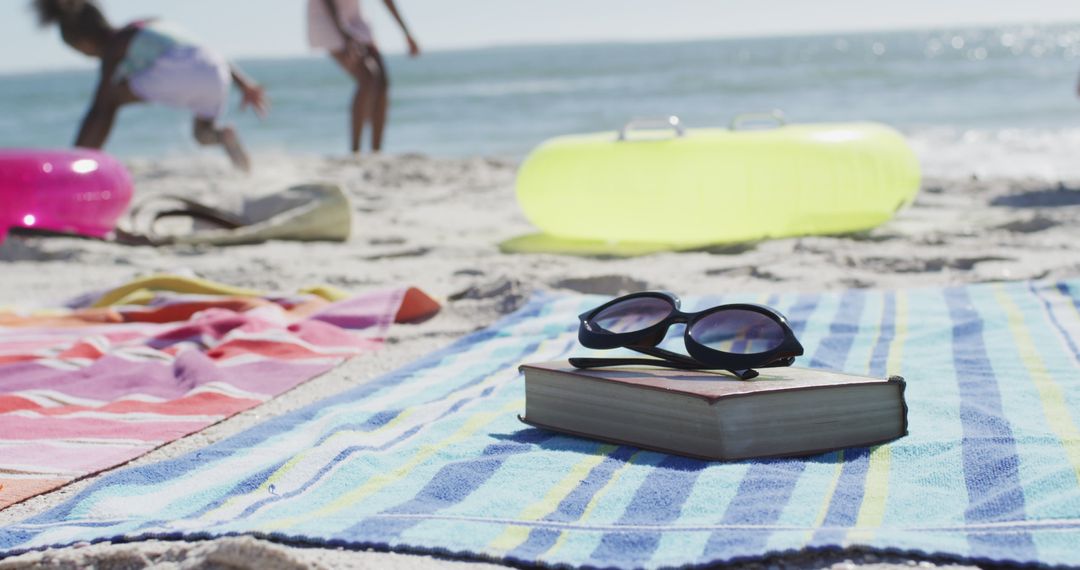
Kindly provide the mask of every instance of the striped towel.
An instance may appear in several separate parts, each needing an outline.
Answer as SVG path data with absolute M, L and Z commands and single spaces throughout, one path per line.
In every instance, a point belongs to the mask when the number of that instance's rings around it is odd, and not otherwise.
M 531 563 L 650 568 L 717 563 L 801 550 L 852 546 L 926 554 L 969 562 L 1080 565 L 1080 431 L 1080 281 L 1056 284 L 1020 282 L 943 289 L 690 299 L 689 308 L 730 301 L 766 302 L 788 314 L 807 351 L 798 364 L 879 375 L 902 373 L 908 380 L 910 435 L 890 444 L 795 459 L 707 462 L 530 429 L 514 417 L 523 411 L 523 384 L 515 367 L 522 362 L 552 360 L 577 353 L 575 315 L 601 300 L 587 297 L 539 297 L 502 322 L 385 377 L 177 459 L 112 473 L 56 509 L 0 530 L 0 555 L 80 541 L 127 540 L 149 537 L 181 539 L 247 534 L 300 544 L 437 553 Z
M 403 308 L 405 298 L 426 299 L 417 290 L 397 289 L 332 303 L 313 295 L 253 297 L 182 294 L 160 290 L 144 300 L 147 304 L 18 314 L 0 313 L 0 508 L 124 462 L 269 399 L 332 368 L 348 357 L 379 347 L 382 334 Z

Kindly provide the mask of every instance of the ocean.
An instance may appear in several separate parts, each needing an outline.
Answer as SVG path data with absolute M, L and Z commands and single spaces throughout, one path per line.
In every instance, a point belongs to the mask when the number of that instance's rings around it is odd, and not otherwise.
M 781 109 L 794 122 L 871 120 L 890 124 L 908 135 L 928 174 L 1080 177 L 1080 104 L 1076 92 L 1080 53 L 1080 24 L 690 41 L 674 43 L 525 46 L 428 53 L 416 60 L 390 55 L 392 103 L 386 151 L 451 157 L 485 155 L 519 158 L 546 138 L 567 133 L 614 130 L 633 117 L 677 114 L 688 127 L 725 126 L 736 113 Z M 347 108 L 353 85 L 328 57 L 238 62 L 266 87 L 274 105 L 271 116 L 263 121 L 232 108 L 229 116 L 255 154 L 344 154 L 347 146 Z M 90 70 L 0 76 L 0 147 L 54 147 L 70 144 L 97 79 Z M 200 152 L 190 135 L 190 119 L 184 112 L 150 105 L 124 109 L 106 149 L 124 158 L 155 157 Z

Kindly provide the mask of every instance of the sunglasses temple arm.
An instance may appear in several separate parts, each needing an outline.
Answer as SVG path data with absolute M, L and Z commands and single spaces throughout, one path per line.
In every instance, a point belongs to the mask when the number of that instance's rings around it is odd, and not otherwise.
M 656 366 L 682 370 L 711 370 L 715 368 L 692 362 L 676 362 L 664 360 L 639 358 L 579 358 L 569 358 L 570 363 L 573 367 L 582 369 L 634 365 Z M 754 370 L 748 369 L 746 370 L 725 370 L 743 381 L 755 378 L 759 374 Z
M 577 368 L 593 368 L 636 365 L 655 366 L 687 370 L 696 370 L 704 368 L 699 364 L 691 364 L 665 361 L 656 359 L 636 358 L 601 358 L 577 357 L 569 359 L 571 365 Z
M 683 366 L 673 366 L 673 368 L 679 368 L 691 370 L 696 369 L 703 369 L 714 368 L 704 366 L 695 360 L 684 355 L 661 348 L 657 347 L 641 346 L 643 347 L 627 347 L 632 350 L 662 359 L 666 361 L 685 365 Z M 731 369 L 724 369 L 742 380 L 748 380 L 756 377 L 760 374 L 752 369 L 737 370 Z
M 693 359 L 681 354 L 657 347 L 643 346 L 629 346 L 628 348 L 637 352 L 662 359 L 668 362 L 701 368 L 702 364 Z

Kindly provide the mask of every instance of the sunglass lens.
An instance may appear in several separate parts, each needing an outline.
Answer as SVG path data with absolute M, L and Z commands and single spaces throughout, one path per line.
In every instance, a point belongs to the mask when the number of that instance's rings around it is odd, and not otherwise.
M 785 338 L 784 329 L 778 322 L 758 312 L 739 309 L 717 311 L 700 319 L 691 327 L 689 333 L 692 339 L 709 348 L 731 354 L 747 355 L 764 353 L 780 346 Z
M 612 305 L 604 309 L 594 316 L 590 321 L 605 331 L 618 334 L 640 331 L 657 324 L 664 320 L 672 311 L 673 307 L 669 301 L 658 297 L 635 297 Z

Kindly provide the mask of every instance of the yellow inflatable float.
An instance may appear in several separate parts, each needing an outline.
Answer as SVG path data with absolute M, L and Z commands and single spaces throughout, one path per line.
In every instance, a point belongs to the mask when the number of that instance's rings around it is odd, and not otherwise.
M 522 163 L 517 180 L 517 198 L 528 219 L 554 241 L 606 243 L 653 244 L 675 249 L 789 236 L 853 232 L 878 226 L 914 199 L 920 184 L 919 162 L 900 132 L 876 123 L 784 124 L 782 113 L 777 112 L 737 116 L 730 128 L 684 129 L 676 116 L 657 121 L 632 121 L 619 132 L 558 137 L 542 144 Z M 510 249 L 535 250 L 536 236 L 509 241 Z M 748 122 L 776 122 L 775 128 L 745 129 Z

